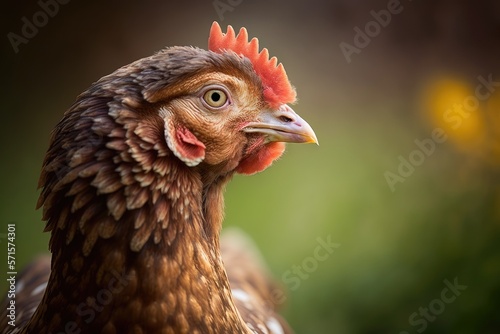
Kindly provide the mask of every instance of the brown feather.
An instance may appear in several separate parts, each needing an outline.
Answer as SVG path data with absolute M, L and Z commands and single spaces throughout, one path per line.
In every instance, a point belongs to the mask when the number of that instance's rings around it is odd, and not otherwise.
M 116 221 L 120 220 L 127 208 L 126 209 L 126 204 L 125 197 L 123 193 L 118 191 L 108 195 L 106 203 L 107 204 L 107 208 L 109 212 Z
M 117 223 L 113 218 L 113 217 L 108 216 L 103 219 L 98 227 L 98 233 L 100 237 L 104 239 L 108 239 L 114 236 L 117 231 Z

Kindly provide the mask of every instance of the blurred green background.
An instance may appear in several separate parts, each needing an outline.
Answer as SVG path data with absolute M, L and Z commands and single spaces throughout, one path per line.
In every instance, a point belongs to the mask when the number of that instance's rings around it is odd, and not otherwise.
M 237 176 L 226 193 L 226 226 L 238 225 L 250 234 L 261 249 L 273 273 L 289 291 L 283 313 L 298 333 L 500 333 L 500 280 L 500 85 L 479 90 L 490 95 L 476 104 L 474 98 L 481 76 L 500 82 L 500 4 L 496 1 L 403 1 L 383 26 L 372 23 L 375 14 L 394 5 L 396 1 L 261 1 L 237 0 L 169 2 L 165 1 L 122 2 L 116 1 L 99 2 L 70 1 L 15 53 L 7 35 L 10 31 L 20 35 L 24 16 L 30 18 L 42 8 L 36 1 L 9 3 L 2 11 L 2 106 L 0 140 L 0 236 L 2 253 L 6 255 L 6 224 L 17 223 L 17 265 L 19 269 L 38 254 L 47 251 L 48 235 L 42 233 L 41 212 L 34 209 L 38 193 L 36 184 L 51 130 L 75 97 L 96 80 L 119 67 L 170 45 L 193 45 L 206 48 L 209 27 L 214 20 L 239 28 L 244 26 L 283 63 L 300 99 L 294 109 L 311 123 L 318 136 L 321 146 L 289 145 L 286 155 L 266 172 L 251 177 Z M 341 244 L 324 261 L 313 259 L 319 238 Z M 447 136 L 426 156 L 414 141 L 429 143 L 436 128 Z M 342 42 L 355 46 L 356 29 L 370 29 L 368 39 L 357 36 L 358 48 L 347 61 L 340 46 Z M 465 288 L 451 303 L 443 302 L 442 292 L 456 279 Z M 286 278 L 299 277 L 292 268 L 302 268 L 301 284 L 291 284 Z M 466 112 L 460 113 L 453 108 L 469 102 Z M 415 162 L 413 168 L 400 166 L 402 159 Z M 7 282 L 2 278 L 0 286 L 4 292 Z M 0 271 L 5 275 L 6 259 Z M 406 176 L 395 181 L 399 172 Z M 393 184 L 386 180 L 389 171 Z

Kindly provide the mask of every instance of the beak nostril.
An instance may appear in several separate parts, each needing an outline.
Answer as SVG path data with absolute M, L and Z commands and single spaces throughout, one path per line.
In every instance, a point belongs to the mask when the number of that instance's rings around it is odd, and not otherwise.
M 292 121 L 294 120 L 289 117 L 283 115 L 278 118 L 283 122 L 286 123 L 294 122 Z

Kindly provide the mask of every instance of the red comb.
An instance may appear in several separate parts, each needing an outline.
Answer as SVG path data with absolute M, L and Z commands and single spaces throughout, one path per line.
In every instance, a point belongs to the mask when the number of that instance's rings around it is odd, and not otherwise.
M 260 77 L 264 87 L 264 97 L 271 107 L 276 108 L 282 104 L 294 102 L 296 98 L 296 93 L 294 89 L 291 85 L 282 64 L 277 64 L 277 58 L 273 57 L 269 60 L 269 51 L 265 48 L 259 53 L 258 38 L 253 38 L 248 42 L 248 34 L 246 28 L 241 28 L 237 36 L 233 28 L 229 24 L 226 35 L 223 33 L 218 23 L 214 22 L 211 27 L 208 45 L 209 50 L 214 52 L 221 53 L 230 50 L 241 56 L 248 58 L 252 63 L 255 71 Z

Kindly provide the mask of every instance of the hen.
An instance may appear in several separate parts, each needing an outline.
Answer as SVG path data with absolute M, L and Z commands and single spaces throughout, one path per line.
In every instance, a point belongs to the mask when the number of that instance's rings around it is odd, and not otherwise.
M 224 268 L 219 237 L 223 218 L 223 194 L 225 186 L 235 173 L 251 174 L 264 170 L 284 152 L 284 142 L 318 143 L 312 128 L 287 105 L 295 101 L 295 91 L 289 82 L 282 65 L 264 49 L 260 52 L 257 39 L 248 40 L 247 32 L 243 27 L 238 34 L 229 26 L 226 34 L 215 21 L 210 32 L 208 51 L 193 47 L 172 47 L 123 67 L 99 80 L 78 97 L 54 130 L 39 182 L 41 190 L 38 207 L 43 207 L 43 218 L 50 233 L 51 265 L 46 259 L 36 262 L 17 278 L 17 316 L 14 328 L 8 324 L 5 309 L 0 324 L 3 333 L 289 333 L 288 325 L 276 314 L 272 293 L 274 288 L 254 251 L 243 250 L 248 242 L 239 234 L 223 244 L 228 274 Z

